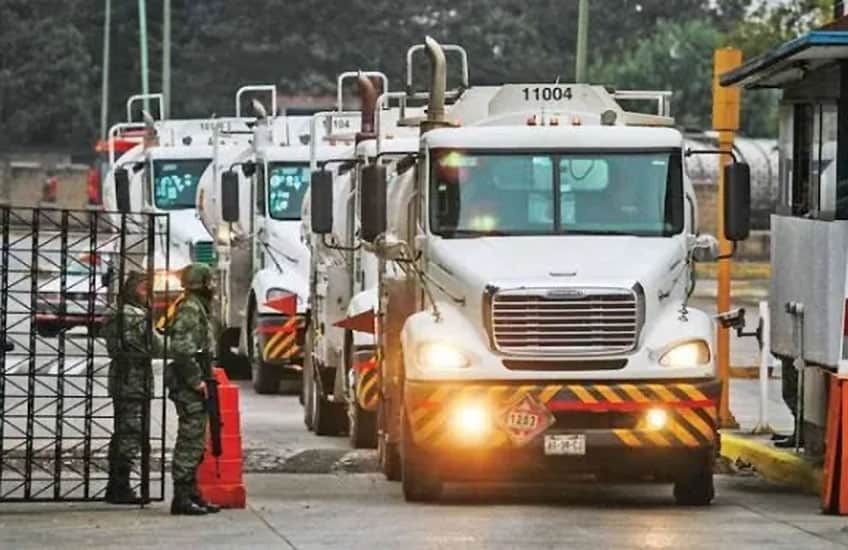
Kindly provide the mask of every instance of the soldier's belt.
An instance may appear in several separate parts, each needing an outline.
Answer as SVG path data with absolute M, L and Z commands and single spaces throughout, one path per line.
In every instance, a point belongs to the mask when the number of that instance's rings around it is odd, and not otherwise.
M 647 382 L 600 384 L 596 383 L 538 384 L 501 383 L 407 382 L 405 389 L 405 405 L 413 436 L 417 444 L 430 447 L 451 446 L 457 441 L 453 425 L 455 412 L 464 405 L 473 404 L 486 410 L 487 420 L 491 425 L 490 433 L 479 446 L 494 447 L 516 445 L 504 418 L 519 404 L 532 411 L 534 406 L 550 417 L 550 425 L 528 438 L 527 444 L 538 443 L 543 433 L 581 433 L 586 435 L 587 446 L 617 447 L 674 447 L 693 448 L 717 446 L 717 405 L 721 384 L 716 380 L 689 383 Z M 662 429 L 651 429 L 646 418 L 648 412 L 657 409 L 664 411 L 666 422 Z

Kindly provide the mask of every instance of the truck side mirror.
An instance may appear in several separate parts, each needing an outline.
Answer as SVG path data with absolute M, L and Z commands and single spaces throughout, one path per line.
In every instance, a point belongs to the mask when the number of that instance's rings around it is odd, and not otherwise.
M 362 188 L 360 216 L 361 226 L 361 238 L 367 242 L 373 242 L 378 236 L 386 231 L 386 204 L 387 200 L 386 177 L 386 169 L 384 165 L 378 164 L 371 164 L 362 167 L 361 173 L 362 179 Z
M 750 175 L 750 166 L 745 163 L 735 162 L 724 167 L 724 191 L 723 195 L 724 209 L 724 234 L 726 239 L 732 241 L 741 241 L 747 239 L 750 233 L 751 202 Z
M 123 168 L 115 168 L 114 173 L 115 189 L 116 205 L 119 212 L 124 213 L 129 213 L 131 210 L 130 185 L 129 174 L 127 170 Z
M 333 177 L 331 172 L 323 169 L 312 173 L 310 180 L 310 223 L 312 232 L 321 235 L 325 235 L 332 232 L 333 220 Z
M 234 171 L 227 171 L 222 174 L 221 189 L 221 212 L 223 221 L 233 223 L 238 221 L 240 216 L 239 193 L 239 179 L 238 174 Z

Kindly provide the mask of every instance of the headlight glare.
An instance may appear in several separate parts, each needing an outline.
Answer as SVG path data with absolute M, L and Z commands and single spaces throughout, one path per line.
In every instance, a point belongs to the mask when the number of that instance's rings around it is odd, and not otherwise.
M 468 367 L 470 362 L 467 356 L 461 351 L 452 345 L 440 343 L 428 343 L 420 346 L 418 350 L 418 358 L 419 364 L 425 368 L 432 369 L 456 369 Z
M 693 367 L 702 366 L 708 364 L 711 358 L 708 344 L 702 340 L 696 340 L 683 343 L 675 346 L 663 353 L 659 361 L 662 366 L 673 367 Z
M 155 272 L 153 290 L 161 293 L 166 291 L 170 292 L 181 291 L 183 287 L 181 281 L 180 273 L 175 271 L 160 270 Z

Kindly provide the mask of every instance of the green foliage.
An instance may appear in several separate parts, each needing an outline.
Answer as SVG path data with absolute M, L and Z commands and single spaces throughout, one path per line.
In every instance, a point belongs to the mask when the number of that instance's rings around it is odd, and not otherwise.
M 590 70 L 591 80 L 604 84 L 633 89 L 665 89 L 674 91 L 672 99 L 673 114 L 680 125 L 692 128 L 709 128 L 712 94 L 712 53 L 723 37 L 711 22 L 703 20 L 693 20 L 685 22 L 660 21 L 663 31 L 638 41 L 630 48 L 623 48 L 621 53 L 596 63 Z
M 510 81 L 569 81 L 573 78 L 578 2 L 571 0 L 485 0 L 349 0 L 343 3 L 311 0 L 172 0 L 173 18 L 172 61 L 173 117 L 231 115 L 234 90 L 246 83 L 275 83 L 284 94 L 332 94 L 337 74 L 343 70 L 378 69 L 388 73 L 393 90 L 402 87 L 405 48 L 429 34 L 446 43 L 460 43 L 469 51 L 472 84 L 492 84 Z M 590 79 L 626 88 L 668 88 L 675 91 L 673 102 L 681 124 L 708 128 L 710 111 L 711 52 L 715 46 L 730 43 L 742 46 L 747 58 L 827 18 L 830 0 L 800 0 L 783 4 L 753 0 L 592 0 L 590 19 Z M 0 146 L 59 145 L 85 151 L 97 137 L 104 0 L 0 0 Z M 125 97 L 140 91 L 137 0 L 112 0 L 112 48 L 109 123 L 122 120 Z M 151 89 L 160 89 L 162 0 L 147 0 Z M 773 100 L 745 93 L 744 119 L 749 133 L 768 134 L 773 128 Z
M 54 145 L 67 143 L 76 139 L 90 139 L 94 128 L 93 111 L 95 98 L 91 93 L 95 80 L 96 70 L 85 43 L 85 36 L 76 25 L 71 24 L 84 2 L 77 0 L 55 2 L 48 0 L 3 0 L 0 5 L 0 104 L 0 148 L 33 143 Z

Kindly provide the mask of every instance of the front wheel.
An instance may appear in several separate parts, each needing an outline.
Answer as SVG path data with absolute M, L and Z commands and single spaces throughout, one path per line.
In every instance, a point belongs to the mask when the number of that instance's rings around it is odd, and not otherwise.
M 378 394 L 379 388 L 376 371 L 372 370 L 363 374 L 353 373 L 353 377 L 346 379 L 351 381 L 347 393 L 347 411 L 349 426 L 348 436 L 351 444 L 354 449 L 371 449 L 377 447 L 377 417 L 376 412 L 362 407 L 359 400 L 360 385 L 365 384 L 366 399 L 370 399 Z M 346 372 L 350 374 L 354 367 L 353 352 L 353 335 L 351 331 L 347 331 L 345 337 L 345 358 Z
M 402 464 L 402 486 L 405 500 L 409 502 L 431 502 L 436 501 L 441 497 L 443 485 L 438 473 L 433 466 L 433 461 L 415 445 L 407 421 L 403 423 L 401 460 Z
M 400 455 L 400 451 L 397 444 L 388 441 L 388 428 L 385 417 L 386 413 L 384 404 L 381 400 L 378 404 L 377 416 L 378 420 L 377 440 L 379 463 L 381 470 L 388 481 L 400 481 L 402 476 L 402 471 Z
M 251 312 L 249 329 L 251 349 L 250 355 L 251 371 L 254 390 L 259 394 L 274 394 L 278 393 L 282 376 L 282 368 L 265 362 L 263 358 L 260 340 L 257 330 L 258 324 L 258 311 L 254 304 Z
M 239 333 L 239 329 L 235 327 L 229 327 L 222 332 L 219 338 L 218 345 L 218 356 L 220 365 L 223 367 L 229 378 L 234 380 L 251 378 L 251 361 L 249 357 L 233 352 L 233 349 L 238 347 Z
M 715 495 L 713 475 L 712 460 L 706 459 L 706 466 L 699 466 L 693 472 L 681 479 L 675 482 L 673 491 L 675 500 L 678 505 L 685 506 L 705 506 L 711 503 Z
M 329 401 L 321 392 L 317 378 L 318 374 L 312 367 L 311 372 L 311 393 L 312 424 L 315 434 L 323 436 L 340 434 L 345 429 L 344 422 L 346 419 L 346 412 L 343 406 Z

